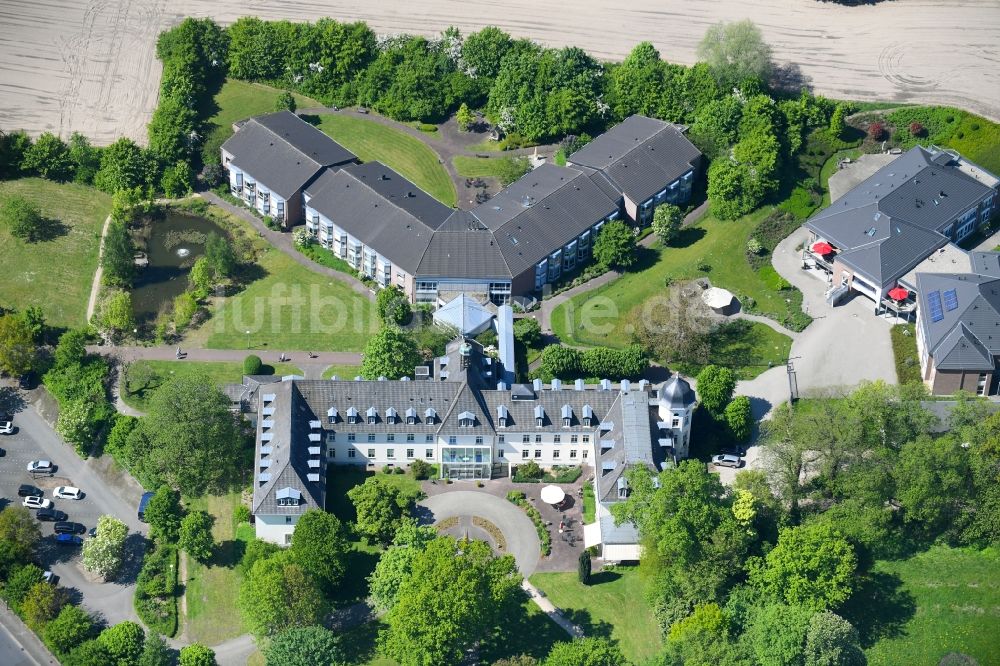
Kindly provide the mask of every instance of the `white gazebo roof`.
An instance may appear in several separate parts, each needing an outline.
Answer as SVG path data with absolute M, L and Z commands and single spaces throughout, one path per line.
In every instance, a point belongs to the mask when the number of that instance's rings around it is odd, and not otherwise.
M 730 291 L 717 287 L 712 287 L 702 292 L 702 301 L 709 307 L 715 309 L 728 307 L 732 302 L 734 297 Z
M 485 330 L 489 327 L 494 315 L 490 310 L 472 298 L 462 294 L 457 297 L 434 312 L 433 317 L 435 323 L 448 325 L 458 329 L 461 334 L 467 336 L 473 336 Z

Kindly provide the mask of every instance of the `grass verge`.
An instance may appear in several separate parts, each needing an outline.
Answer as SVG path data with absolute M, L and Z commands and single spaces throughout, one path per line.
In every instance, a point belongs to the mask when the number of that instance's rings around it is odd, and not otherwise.
M 661 651 L 661 640 L 659 628 L 648 605 L 643 602 L 645 591 L 644 583 L 637 569 L 629 567 L 620 567 L 603 571 L 593 575 L 591 584 L 586 586 L 580 583 L 576 573 L 536 573 L 529 579 L 574 623 L 580 625 L 586 636 L 600 636 L 617 640 L 625 656 L 635 663 L 645 663 Z
M 915 324 L 910 324 L 892 326 L 890 330 L 896 372 L 899 384 L 903 384 L 921 381 L 920 365 L 916 340 Z
M 360 374 L 360 366 L 350 365 L 333 365 L 324 370 L 322 377 L 324 379 L 330 379 L 335 375 L 342 380 L 352 380 Z
M 592 482 L 588 481 L 583 486 L 583 497 L 582 516 L 584 524 L 590 524 L 596 521 L 596 507 L 594 487 Z
M 0 182 L 0 206 L 13 195 L 22 196 L 36 206 L 44 217 L 52 223 L 50 239 L 29 243 L 11 236 L 6 225 L 0 225 L 0 245 L 4 250 L 4 270 L 0 272 L 0 298 L 3 306 L 21 309 L 31 306 L 40 306 L 49 325 L 64 327 L 77 327 L 85 324 L 87 303 L 98 260 L 101 229 L 111 207 L 111 198 L 93 188 L 75 184 L 60 184 L 38 178 L 23 178 L 17 180 Z
M 420 140 L 396 129 L 371 120 L 343 115 L 324 115 L 319 117 L 317 127 L 355 154 L 363 161 L 380 161 L 395 170 L 434 197 L 449 206 L 455 207 L 457 199 L 455 186 L 437 154 Z

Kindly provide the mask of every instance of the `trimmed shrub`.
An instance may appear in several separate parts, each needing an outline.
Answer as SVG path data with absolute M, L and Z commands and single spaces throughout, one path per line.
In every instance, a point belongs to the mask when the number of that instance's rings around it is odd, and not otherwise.
M 577 570 L 579 582 L 584 585 L 589 585 L 592 571 L 592 566 L 590 554 L 584 550 L 578 557 L 578 570 Z
M 248 355 L 243 362 L 243 375 L 255 375 L 260 374 L 263 363 L 259 357 L 255 355 Z
M 423 460 L 417 460 L 413 461 L 410 465 L 410 471 L 414 478 L 418 480 L 425 480 L 429 478 L 432 471 L 432 466 Z

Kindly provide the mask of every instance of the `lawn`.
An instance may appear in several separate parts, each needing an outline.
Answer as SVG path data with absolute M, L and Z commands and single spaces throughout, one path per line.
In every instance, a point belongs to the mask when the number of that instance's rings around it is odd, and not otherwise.
M 419 139 L 393 128 L 368 119 L 343 115 L 325 115 L 318 117 L 317 127 L 355 154 L 363 161 L 380 161 L 392 168 L 440 201 L 451 207 L 456 206 L 457 196 L 455 186 L 437 154 Z
M 233 362 L 162 361 L 144 360 L 134 362 L 129 371 L 133 377 L 140 377 L 139 373 L 148 369 L 151 373 L 148 385 L 141 387 L 129 387 L 135 393 L 123 389 L 121 397 L 126 404 L 141 411 L 147 410 L 149 402 L 158 387 L 172 377 L 185 377 L 198 374 L 207 376 L 215 385 L 220 386 L 229 383 L 239 383 L 243 375 L 243 363 Z M 290 374 L 303 374 L 299 368 L 282 364 L 279 369 L 283 375 Z M 263 366 L 261 374 L 274 374 L 276 369 L 271 366 Z
M 187 638 L 192 642 L 213 645 L 244 633 L 241 615 L 235 604 L 242 576 L 237 566 L 247 544 L 255 538 L 253 528 L 248 524 L 234 525 L 233 512 L 240 500 L 239 491 L 222 496 L 209 496 L 188 502 L 188 510 L 205 510 L 214 517 L 213 535 L 217 545 L 215 553 L 210 563 L 204 565 L 185 555 L 187 564 L 186 596 L 187 612 L 185 629 Z
M 890 331 L 898 383 L 903 384 L 921 381 L 920 367 L 916 339 L 915 324 L 909 324 L 893 326 Z
M 582 516 L 584 524 L 592 524 L 596 519 L 596 506 L 594 489 L 592 481 L 586 481 L 583 487 L 583 497 Z
M 258 258 L 260 277 L 247 285 L 240 293 L 220 300 L 212 310 L 212 317 L 189 335 L 188 346 L 201 345 L 210 348 L 247 349 L 249 332 L 250 345 L 253 350 L 280 352 L 307 351 L 359 351 L 377 328 L 374 304 L 345 283 L 310 271 L 276 248 L 267 247 Z
M 277 99 L 284 91 L 267 85 L 228 79 L 213 99 L 218 110 L 207 122 L 207 137 L 201 152 L 206 163 L 212 161 L 218 162 L 220 158 L 219 147 L 233 134 L 232 123 L 256 115 L 274 112 Z M 299 94 L 293 93 L 298 108 L 319 107 L 322 103 Z
M 45 218 L 54 222 L 51 240 L 27 243 L 10 235 L 6 225 L 0 225 L 0 245 L 4 250 L 4 269 L 0 274 L 0 306 L 19 308 L 40 306 L 49 325 L 61 327 L 78 327 L 85 324 L 87 303 L 98 260 L 100 233 L 111 206 L 111 198 L 93 188 L 75 184 L 60 184 L 38 178 L 24 178 L 19 180 L 0 182 L 0 205 L 13 195 L 21 195 L 37 206 Z
M 947 653 L 956 652 L 968 655 L 983 665 L 1000 663 L 1000 643 L 997 639 L 997 628 L 1000 615 L 1000 554 L 995 550 L 982 552 L 936 546 L 906 560 L 876 563 L 868 587 L 855 594 L 857 607 L 844 609 L 844 614 L 859 628 L 870 666 L 905 664 L 909 666 L 934 666 Z
M 335 375 L 342 380 L 352 380 L 360 374 L 360 366 L 348 365 L 333 365 L 324 370 L 322 377 L 325 379 L 330 379 Z
M 728 289 L 736 295 L 753 297 L 760 313 L 780 321 L 800 311 L 801 293 L 795 290 L 776 290 L 770 287 L 763 276 L 752 268 L 744 255 L 743 248 L 755 228 L 774 208 L 767 207 L 734 221 L 722 221 L 710 215 L 682 231 L 680 240 L 668 248 L 657 242 L 650 248 L 641 248 L 638 269 L 594 290 L 579 295 L 555 308 L 552 314 L 552 327 L 563 343 L 576 346 L 599 345 L 622 347 L 632 342 L 636 322 L 645 322 L 644 309 L 668 306 L 665 302 L 659 305 L 655 299 L 667 297 L 665 281 L 708 277 L 714 285 Z M 753 364 L 766 366 L 767 362 L 782 357 L 782 349 L 774 350 L 775 341 L 769 329 L 754 336 L 762 347 L 753 352 Z
M 658 654 L 661 648 L 660 630 L 644 597 L 645 585 L 637 569 L 629 567 L 620 567 L 594 574 L 590 586 L 584 586 L 578 581 L 576 573 L 535 573 L 530 580 L 576 624 L 581 625 L 586 636 L 604 636 L 617 640 L 625 655 L 634 663 L 641 664 Z

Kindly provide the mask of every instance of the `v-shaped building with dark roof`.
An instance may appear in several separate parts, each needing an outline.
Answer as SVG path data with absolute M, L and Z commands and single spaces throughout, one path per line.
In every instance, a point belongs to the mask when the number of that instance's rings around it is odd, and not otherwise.
M 382 286 L 397 285 L 415 302 L 439 303 L 462 292 L 499 305 L 540 290 L 589 260 L 592 243 L 605 223 L 627 217 L 641 225 L 650 222 L 656 204 L 687 202 L 703 156 L 675 125 L 642 116 L 632 116 L 571 156 L 566 167 L 543 164 L 472 210 L 454 210 L 439 202 L 391 168 L 379 162 L 359 164 L 354 156 L 328 137 L 289 112 L 251 118 L 223 145 L 222 160 L 229 170 L 231 191 L 261 212 L 291 224 L 305 217 L 306 227 L 319 243 Z

